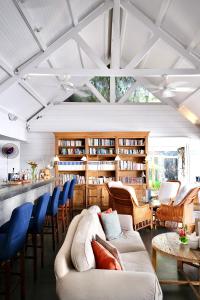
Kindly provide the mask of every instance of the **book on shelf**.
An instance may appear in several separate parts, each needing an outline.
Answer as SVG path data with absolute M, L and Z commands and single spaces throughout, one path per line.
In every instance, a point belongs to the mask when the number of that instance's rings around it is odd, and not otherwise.
M 115 144 L 115 139 L 111 139 L 99 138 L 89 138 L 88 141 L 88 145 L 91 146 L 113 146 L 114 148 Z
M 79 147 L 84 146 L 84 140 L 59 140 L 58 142 L 58 146 L 65 147 Z
M 59 178 L 62 184 L 63 184 L 67 181 L 71 181 L 74 177 L 76 180 L 76 184 L 84 184 L 86 183 L 85 178 L 85 176 L 83 176 L 72 174 L 59 174 Z
M 119 146 L 144 146 L 144 139 L 134 139 L 120 138 L 119 141 Z
M 119 177 L 119 181 L 120 181 L 124 184 L 131 184 L 140 185 L 145 183 L 145 177 L 138 177 L 126 176 L 122 176 L 124 177 Z
M 108 170 L 115 170 L 115 162 L 113 161 L 88 161 L 88 170 L 98 170 L 96 171 L 101 170 L 105 171 Z
M 119 166 L 120 170 L 142 170 L 142 171 L 146 170 L 146 164 L 142 163 L 137 163 L 133 161 L 128 161 L 123 160 L 119 161 Z
M 89 176 L 88 179 L 88 184 L 103 184 L 114 180 L 116 180 L 112 177 L 98 176 L 100 177 Z
M 102 155 L 115 154 L 115 149 L 113 148 L 89 148 L 89 154 L 92 155 L 98 155 L 96 154 Z
M 68 170 L 70 171 L 77 170 L 75 171 L 80 170 L 85 170 L 85 166 L 84 162 L 80 161 L 60 161 L 57 163 L 58 169 L 58 171 L 68 171 Z
M 131 149 L 123 148 L 119 148 L 118 150 L 118 154 L 134 155 L 136 155 L 140 154 L 144 155 L 145 153 L 144 149 Z
M 80 155 L 85 154 L 85 149 L 81 148 L 67 148 L 64 147 L 60 148 L 60 153 L 58 154 L 65 155 Z

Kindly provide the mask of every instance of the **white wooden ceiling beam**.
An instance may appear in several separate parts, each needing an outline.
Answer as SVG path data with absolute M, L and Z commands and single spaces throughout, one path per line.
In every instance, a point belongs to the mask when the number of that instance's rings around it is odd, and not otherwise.
M 200 63 L 199 59 L 195 56 L 193 55 L 184 48 L 184 46 L 168 33 L 163 30 L 155 25 L 150 18 L 149 18 L 132 4 L 133 3 L 128 2 L 125 0 L 121 0 L 121 5 L 131 13 L 145 25 L 146 25 L 149 30 L 151 30 L 154 35 L 156 35 L 165 42 L 176 51 L 183 57 L 190 61 L 194 66 L 199 68 L 200 67 Z
M 4 81 L 0 84 L 0 94 L 2 93 L 9 88 L 14 84 L 16 83 L 16 79 L 14 77 L 10 77 Z
M 110 77 L 110 102 L 113 103 L 116 101 L 116 86 L 115 77 Z
M 87 86 L 91 91 L 97 98 L 101 103 L 108 103 L 107 101 L 102 95 L 94 86 L 91 82 L 87 82 L 86 84 Z
M 160 10 L 156 19 L 156 24 L 159 28 L 161 26 L 165 16 L 167 12 L 169 7 L 171 4 L 173 0 L 162 0 L 162 4 L 161 5 Z
M 121 56 L 123 52 L 125 38 L 127 23 L 128 14 L 126 10 L 123 9 L 122 19 L 121 30 Z
M 111 68 L 115 69 L 119 69 L 120 67 L 120 44 L 120 0 L 113 0 L 113 8 L 112 25 L 111 44 Z
M 21 71 L 27 71 L 31 68 L 37 66 L 42 62 L 46 60 L 49 56 L 62 46 L 69 40 L 75 38 L 78 33 L 82 30 L 95 19 L 106 11 L 111 8 L 113 4 L 112 1 L 108 0 L 90 13 L 78 23 L 78 25 L 72 28 L 61 36 L 55 41 L 43 52 L 38 54 L 30 60 L 27 62 L 23 64 L 16 69 L 16 72 L 20 75 Z
M 29 70 L 29 72 L 22 72 L 22 77 L 33 76 L 60 76 L 69 75 L 77 77 L 91 77 L 98 76 L 119 77 L 123 76 L 144 77 L 160 77 L 164 74 L 175 77 L 200 77 L 200 69 L 117 69 L 119 70 L 113 69 L 81 69 L 59 68 L 55 68 L 51 69 L 47 68 L 34 68 Z
M 131 61 L 127 64 L 125 68 L 135 68 L 143 59 L 151 50 L 159 39 L 157 36 L 153 36 L 153 37 L 149 39 L 144 47 L 139 53 L 135 55 Z
M 102 69 L 107 69 L 107 67 L 103 61 L 99 57 L 85 41 L 78 33 L 74 39 L 79 45 L 90 59 L 96 64 L 96 66 Z

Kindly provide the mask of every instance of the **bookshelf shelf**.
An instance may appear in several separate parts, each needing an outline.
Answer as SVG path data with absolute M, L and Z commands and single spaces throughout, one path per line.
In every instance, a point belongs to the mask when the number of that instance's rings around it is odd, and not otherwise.
M 56 132 L 55 137 L 56 142 L 55 151 L 59 157 L 61 166 L 56 165 L 56 173 L 61 184 L 75 176 L 78 182 L 75 187 L 74 202 L 74 209 L 79 209 L 96 204 L 104 208 L 108 207 L 108 195 L 105 186 L 105 182 L 112 180 L 121 180 L 124 184 L 129 185 L 134 187 L 139 201 L 142 199 L 148 186 L 148 163 L 145 159 L 148 152 L 148 132 L 60 132 Z M 120 157 L 121 161 L 114 161 L 117 155 Z M 81 161 L 82 156 L 86 156 L 87 161 Z

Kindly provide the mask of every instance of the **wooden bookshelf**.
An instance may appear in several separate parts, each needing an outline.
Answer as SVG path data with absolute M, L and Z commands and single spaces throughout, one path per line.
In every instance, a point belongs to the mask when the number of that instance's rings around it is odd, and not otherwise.
M 74 209 L 81 209 L 95 204 L 100 205 L 102 209 L 108 208 L 108 195 L 104 183 L 110 180 L 121 180 L 124 184 L 129 185 L 134 187 L 139 201 L 141 201 L 148 187 L 148 164 L 146 158 L 148 151 L 148 138 L 149 132 L 56 132 L 55 135 L 55 152 L 59 157 L 60 161 L 56 167 L 56 174 L 59 178 L 59 183 L 62 184 L 67 180 L 76 176 L 77 180 L 74 197 Z M 82 156 L 86 156 L 87 161 L 81 161 Z M 118 154 L 121 161 L 114 161 Z

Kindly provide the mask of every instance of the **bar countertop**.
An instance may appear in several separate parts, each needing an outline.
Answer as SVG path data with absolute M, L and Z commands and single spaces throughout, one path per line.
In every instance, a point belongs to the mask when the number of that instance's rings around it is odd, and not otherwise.
M 38 180 L 33 182 L 20 184 L 18 185 L 11 185 L 7 184 L 3 185 L 0 185 L 0 201 L 2 201 L 15 196 L 32 190 L 40 187 L 51 183 L 55 181 L 55 178 L 52 178 L 48 180 Z

